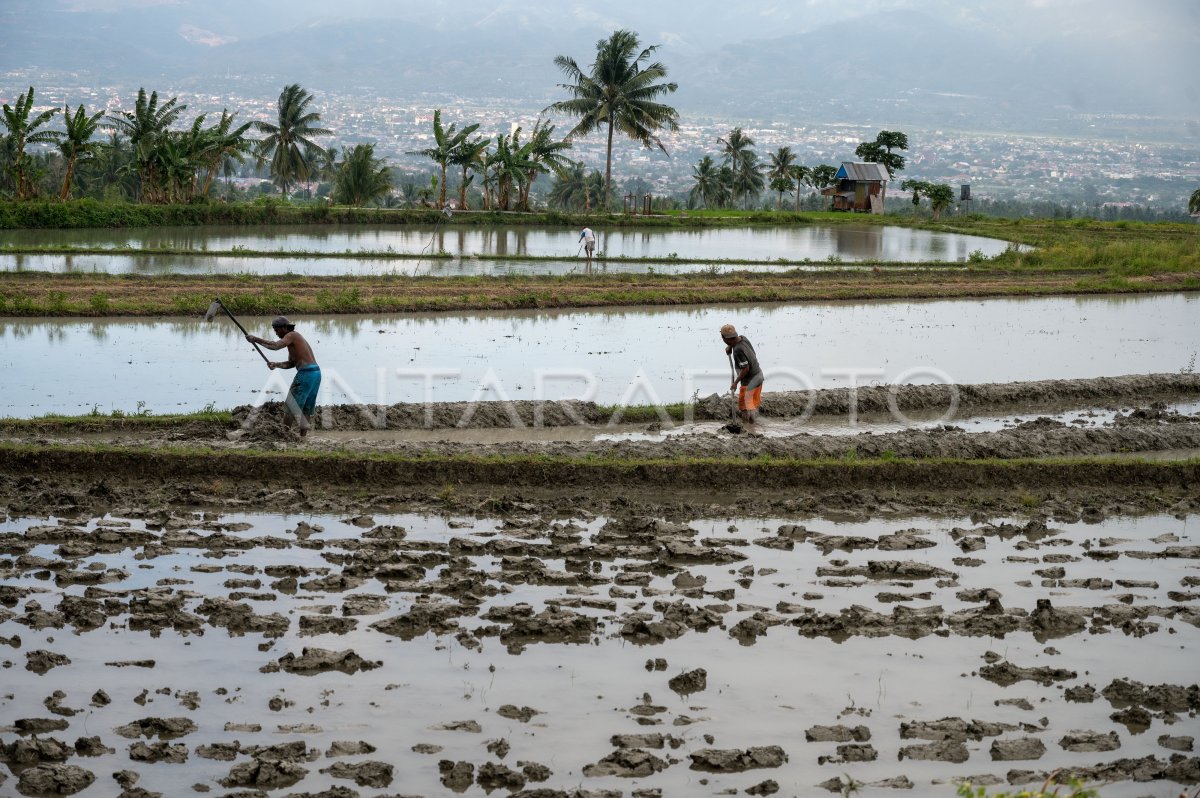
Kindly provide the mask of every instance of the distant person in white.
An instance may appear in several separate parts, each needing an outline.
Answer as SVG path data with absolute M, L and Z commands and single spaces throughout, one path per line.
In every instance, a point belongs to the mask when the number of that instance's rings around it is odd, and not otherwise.
M 583 243 L 584 248 L 586 252 L 587 262 L 587 266 L 590 271 L 592 260 L 596 245 L 596 238 L 594 233 L 590 228 L 586 227 L 581 231 L 580 239 Z

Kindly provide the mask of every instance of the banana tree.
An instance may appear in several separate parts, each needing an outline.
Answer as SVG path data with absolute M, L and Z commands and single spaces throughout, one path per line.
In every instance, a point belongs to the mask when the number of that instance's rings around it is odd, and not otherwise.
M 11 106 L 7 103 L 3 105 L 3 115 L 0 122 L 8 132 L 9 144 L 12 151 L 12 164 L 11 168 L 14 180 L 15 196 L 17 200 L 29 199 L 36 195 L 36 186 L 27 173 L 27 156 L 25 150 L 27 145 L 57 142 L 61 134 L 57 131 L 39 129 L 49 121 L 59 108 L 53 108 L 31 116 L 35 92 L 31 85 L 27 92 L 19 95 L 15 104 Z
M 65 164 L 64 178 L 59 194 L 60 200 L 66 200 L 70 197 L 73 179 L 79 161 L 92 159 L 100 144 L 91 140 L 104 113 L 100 111 L 88 116 L 82 102 L 72 115 L 69 105 L 64 106 L 64 118 L 65 128 L 59 139 L 58 145 Z

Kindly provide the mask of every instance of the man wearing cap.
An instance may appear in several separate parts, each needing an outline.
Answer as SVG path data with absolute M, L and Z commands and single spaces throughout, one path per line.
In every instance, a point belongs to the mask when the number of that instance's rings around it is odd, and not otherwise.
M 288 349 L 288 360 L 268 363 L 270 369 L 296 369 L 296 374 L 291 385 L 286 402 L 289 410 L 298 423 L 300 436 L 304 438 L 310 428 L 321 380 L 321 373 L 311 347 L 302 335 L 295 331 L 295 326 L 286 317 L 280 316 L 272 321 L 273 332 L 279 340 L 272 342 L 247 333 L 246 340 L 272 350 Z
M 743 336 L 739 335 L 733 324 L 724 324 L 719 331 L 726 346 L 726 352 L 732 359 L 735 373 L 730 386 L 731 393 L 740 381 L 738 404 L 743 422 L 752 423 L 756 420 L 761 402 L 761 395 L 764 376 L 757 359 L 756 354 L 749 340 Z

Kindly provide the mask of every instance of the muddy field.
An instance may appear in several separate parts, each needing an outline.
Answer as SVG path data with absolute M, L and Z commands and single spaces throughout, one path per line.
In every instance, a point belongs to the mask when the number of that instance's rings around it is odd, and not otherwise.
M 736 435 L 723 429 L 724 400 L 702 402 L 678 434 L 662 434 L 673 421 L 623 426 L 619 441 L 595 405 L 480 405 L 465 425 L 459 405 L 412 406 L 382 408 L 330 408 L 331 425 L 302 442 L 279 424 L 279 407 L 268 408 L 247 427 L 189 422 L 167 427 L 8 425 L 0 437 L 0 795 L 161 796 L 675 796 L 737 794 L 953 795 L 959 779 L 1000 789 L 1039 784 L 1056 769 L 1105 785 L 1103 795 L 1175 797 L 1200 785 L 1197 655 L 1200 638 L 1200 477 L 1188 453 L 1200 449 L 1199 380 L 1193 375 L 1142 376 L 957 387 L 959 411 L 943 423 L 948 388 L 860 389 L 857 426 L 821 435 L 821 421 L 848 415 L 851 396 L 834 390 L 810 396 L 768 395 L 763 429 Z M 877 419 L 898 410 L 924 421 L 897 431 Z M 535 430 L 582 435 L 538 439 Z
M 4 794 L 161 795 L 568 795 L 821 794 L 855 781 L 865 794 L 954 794 L 953 781 L 1024 786 L 1061 767 L 1109 785 L 1104 794 L 1172 796 L 1200 780 L 1195 653 L 1200 628 L 1200 491 L 1155 514 L 1087 514 L 1083 496 L 1018 514 L 955 514 L 952 495 L 932 514 L 929 496 L 906 503 L 880 496 L 811 496 L 820 512 L 763 513 L 752 498 L 622 497 L 580 502 L 571 497 L 375 496 L 184 484 L 150 491 L 112 481 L 42 480 L 25 476 L 0 482 L 7 520 L 0 528 L 0 638 L 5 676 L 0 754 L 7 766 Z

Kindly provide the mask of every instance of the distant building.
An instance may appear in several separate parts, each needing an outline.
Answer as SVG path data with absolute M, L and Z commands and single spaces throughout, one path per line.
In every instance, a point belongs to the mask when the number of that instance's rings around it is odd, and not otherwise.
M 832 197 L 832 209 L 844 211 L 863 211 L 879 214 L 884 214 L 884 194 L 889 175 L 887 171 L 881 164 L 865 162 L 843 162 L 835 176 L 838 181 L 837 185 L 822 190 L 822 195 Z

